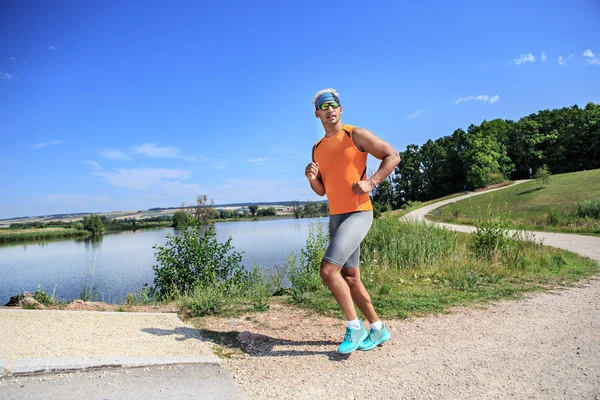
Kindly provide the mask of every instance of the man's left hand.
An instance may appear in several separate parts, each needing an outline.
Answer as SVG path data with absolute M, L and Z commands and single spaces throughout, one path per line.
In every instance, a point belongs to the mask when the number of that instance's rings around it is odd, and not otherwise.
M 374 187 L 370 180 L 362 180 L 357 182 L 352 185 L 352 190 L 355 194 L 360 195 L 367 193 L 369 193 Z

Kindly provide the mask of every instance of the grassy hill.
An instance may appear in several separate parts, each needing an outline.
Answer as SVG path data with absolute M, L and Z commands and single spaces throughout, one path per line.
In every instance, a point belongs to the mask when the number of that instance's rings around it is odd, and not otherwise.
M 512 226 L 517 228 L 593 234 L 600 234 L 600 220 L 585 215 L 577 210 L 586 202 L 595 201 L 595 205 L 591 204 L 592 209 L 600 209 L 600 169 L 551 176 L 550 181 L 544 189 L 540 189 L 538 183 L 534 180 L 501 190 L 484 194 L 439 208 L 428 215 L 430 220 L 452 223 L 474 225 L 479 215 L 487 215 L 489 206 L 495 216 L 503 216 Z

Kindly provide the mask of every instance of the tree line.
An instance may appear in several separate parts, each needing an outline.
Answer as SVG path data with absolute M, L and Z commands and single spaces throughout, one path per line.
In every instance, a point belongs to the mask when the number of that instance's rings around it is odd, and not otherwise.
M 544 166 L 553 174 L 600 168 L 600 105 L 590 102 L 583 108 L 575 106 L 552 110 L 543 110 L 515 121 L 500 119 L 484 121 L 479 125 L 470 125 L 467 130 L 457 129 L 451 135 L 428 141 L 421 146 L 412 143 L 400 154 L 401 161 L 391 176 L 380 184 L 372 194 L 375 203 L 397 209 L 409 201 L 425 201 L 466 190 L 472 190 L 502 182 L 507 179 L 521 179 L 530 178 Z

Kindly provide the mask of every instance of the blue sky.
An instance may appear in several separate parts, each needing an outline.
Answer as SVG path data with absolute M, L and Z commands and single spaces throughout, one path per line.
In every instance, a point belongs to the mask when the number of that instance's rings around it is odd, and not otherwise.
M 517 119 L 539 110 L 600 101 L 600 1 L 588 1 L 416 2 L 300 2 L 248 1 L 240 2 L 124 1 L 13 1 L 0 4 L 0 218 L 76 212 L 98 212 L 168 207 L 192 203 L 196 195 L 205 194 L 217 203 L 320 199 L 311 190 L 302 172 L 310 159 L 312 145 L 324 134 L 311 105 L 314 93 L 329 86 L 337 89 L 344 107 L 343 122 L 367 128 L 402 152 L 407 145 L 451 134 L 455 129 L 495 118 Z M 374 170 L 379 164 L 370 157 L 369 169 Z

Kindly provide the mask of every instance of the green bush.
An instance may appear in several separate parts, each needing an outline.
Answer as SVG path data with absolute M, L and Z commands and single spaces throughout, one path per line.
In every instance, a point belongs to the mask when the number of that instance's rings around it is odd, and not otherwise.
M 328 245 L 328 234 L 325 233 L 324 228 L 324 224 L 319 220 L 316 226 L 312 222 L 309 226 L 309 233 L 306 240 L 305 245 L 300 251 L 300 264 L 302 268 L 313 271 L 319 271 L 321 263 Z
M 560 208 L 560 206 L 552 206 L 548 212 L 546 219 L 547 224 L 550 226 L 560 226 L 564 218 L 563 214 Z
M 490 172 L 487 176 L 487 177 L 486 181 L 487 185 L 493 185 L 501 183 L 505 181 L 505 179 L 504 175 L 500 172 L 496 171 L 497 172 Z
M 476 229 L 472 236 L 470 247 L 477 258 L 485 260 L 491 260 L 503 254 L 511 243 L 511 237 L 506 220 L 501 216 L 494 218 L 490 202 L 488 206 L 488 213 L 486 217 L 479 216 L 475 225 Z
M 52 297 L 48 295 L 45 291 L 42 290 L 40 286 L 38 286 L 36 291 L 33 296 L 34 300 L 35 300 L 45 306 L 49 306 L 54 304 L 55 303 Z
M 576 213 L 578 217 L 583 218 L 588 217 L 594 219 L 600 219 L 600 199 L 593 199 L 591 200 L 586 200 L 581 203 L 577 203 Z
M 260 311 L 266 311 L 269 307 L 269 300 L 275 291 L 273 287 L 273 282 L 270 274 L 266 273 L 255 263 L 251 272 L 249 275 L 247 291 L 246 294 L 250 299 L 255 310 Z
M 224 243 L 217 243 L 214 225 L 210 225 L 204 232 L 199 222 L 194 218 L 190 218 L 188 226 L 180 236 L 167 235 L 168 242 L 163 246 L 153 246 L 158 251 L 154 254 L 159 264 L 152 267 L 155 272 L 154 285 L 150 292 L 152 296 L 158 300 L 167 300 L 181 294 L 187 294 L 192 291 L 214 286 L 222 286 L 226 288 L 244 282 L 248 279 L 248 275 L 240 263 L 242 259 L 242 253 L 236 252 L 231 244 L 231 237 Z
M 297 303 L 305 303 L 309 298 L 311 293 L 315 292 L 324 287 L 320 275 L 319 270 L 315 270 L 302 267 L 299 263 L 294 251 L 293 250 L 287 254 L 287 260 L 285 266 L 288 278 L 291 285 L 291 292 L 292 300 Z
M 180 307 L 189 311 L 191 317 L 199 317 L 209 315 L 217 315 L 222 311 L 226 302 L 227 294 L 231 289 L 231 285 L 227 287 L 223 285 L 218 284 L 213 286 L 195 285 L 190 294 L 180 297 L 178 302 Z

